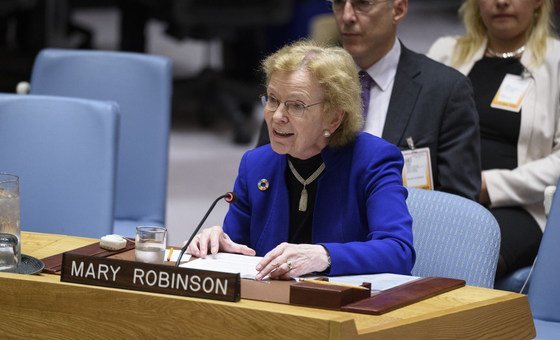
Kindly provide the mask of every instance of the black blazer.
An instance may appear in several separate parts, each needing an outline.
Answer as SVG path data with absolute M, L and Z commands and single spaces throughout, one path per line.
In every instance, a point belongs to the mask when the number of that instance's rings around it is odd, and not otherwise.
M 473 92 L 469 79 L 455 70 L 408 49 L 401 43 L 401 52 L 382 136 L 386 140 L 398 146 L 401 150 L 408 149 L 407 138 L 412 137 L 416 148 L 429 147 L 430 152 L 435 189 L 459 195 L 477 201 L 481 183 L 480 146 L 479 124 L 473 96 Z M 258 142 L 259 146 L 269 142 L 266 124 L 262 125 Z

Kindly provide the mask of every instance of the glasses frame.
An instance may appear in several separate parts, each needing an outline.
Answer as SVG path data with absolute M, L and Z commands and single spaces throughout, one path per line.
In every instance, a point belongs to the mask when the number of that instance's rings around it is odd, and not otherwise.
M 327 0 L 333 12 L 338 12 L 342 11 L 345 7 L 347 2 L 350 2 L 353 10 L 357 13 L 369 13 L 374 6 L 380 3 L 388 2 L 393 0 Z M 356 7 L 356 2 L 361 1 L 363 5 L 368 7 L 362 8 Z M 335 5 L 335 2 L 339 2 L 339 6 Z M 367 3 L 367 5 L 364 4 Z
M 279 108 L 281 104 L 283 104 L 287 112 L 290 116 L 299 118 L 303 117 L 306 110 L 311 107 L 324 103 L 324 100 L 311 104 L 305 104 L 304 102 L 297 100 L 291 100 L 281 101 L 273 97 L 271 97 L 278 101 L 278 105 L 274 109 L 268 106 L 270 102 L 269 100 L 270 96 L 266 95 L 261 95 L 261 102 L 264 108 L 269 111 L 274 112 Z M 294 114 L 291 110 L 293 104 L 301 106 L 302 111 L 301 115 Z

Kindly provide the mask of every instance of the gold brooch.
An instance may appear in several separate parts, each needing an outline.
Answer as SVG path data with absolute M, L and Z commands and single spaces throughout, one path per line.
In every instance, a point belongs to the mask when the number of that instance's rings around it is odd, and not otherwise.
M 261 179 L 258 183 L 258 188 L 260 191 L 264 191 L 268 189 L 269 187 L 269 183 L 267 179 Z

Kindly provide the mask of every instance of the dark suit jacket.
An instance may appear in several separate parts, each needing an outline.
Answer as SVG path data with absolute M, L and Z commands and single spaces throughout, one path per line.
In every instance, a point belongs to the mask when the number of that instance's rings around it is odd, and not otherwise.
M 410 50 L 401 44 L 402 48 L 382 137 L 402 149 L 408 149 L 406 139 L 411 136 L 416 148 L 430 147 L 431 160 L 435 189 L 460 195 L 478 202 L 481 180 L 479 123 L 474 101 L 472 88 L 469 79 L 453 69 Z M 259 138 L 258 145 L 269 143 L 267 130 L 265 123 Z
M 377 137 L 361 132 L 354 143 L 341 148 L 332 149 L 328 146 L 322 150 L 321 155 L 326 167 L 317 181 L 317 194 L 315 202 L 312 226 L 312 244 L 322 244 L 329 251 L 331 258 L 330 275 L 341 275 L 388 272 L 409 275 L 416 259 L 412 241 L 412 220 L 405 202 L 407 191 L 402 185 L 401 175 L 403 164 L 403 157 L 395 146 Z M 263 256 L 279 244 L 288 241 L 290 222 L 288 188 L 286 182 L 286 172 L 287 156 L 274 153 L 269 144 L 246 152 L 241 161 L 234 189 L 237 197 L 236 203 L 231 205 L 224 221 L 224 230 L 232 240 L 255 249 L 258 256 Z M 259 190 L 258 183 L 265 178 L 269 184 L 268 190 Z

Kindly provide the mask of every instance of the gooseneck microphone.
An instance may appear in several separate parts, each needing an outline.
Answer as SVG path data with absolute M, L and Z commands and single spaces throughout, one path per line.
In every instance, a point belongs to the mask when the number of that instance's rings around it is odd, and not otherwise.
M 218 201 L 224 198 L 226 202 L 231 204 L 235 202 L 236 198 L 235 194 L 232 192 L 227 192 L 227 193 L 216 198 L 198 225 L 193 232 L 188 240 L 182 248 L 179 256 L 176 262 L 175 267 L 179 267 L 180 261 L 186 250 L 192 241 L 207 218 L 214 208 Z

